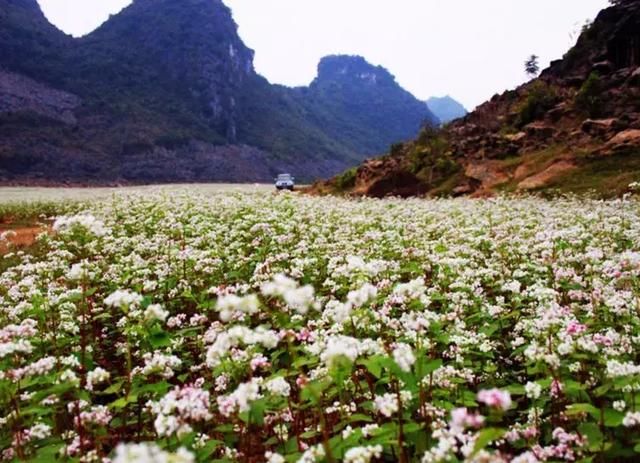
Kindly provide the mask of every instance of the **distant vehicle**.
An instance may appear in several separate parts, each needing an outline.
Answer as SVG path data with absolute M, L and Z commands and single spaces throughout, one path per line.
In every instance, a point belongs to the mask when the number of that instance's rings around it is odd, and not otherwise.
M 295 186 L 295 178 L 288 174 L 280 174 L 275 180 L 275 185 L 278 190 L 286 189 L 292 191 L 294 190 Z

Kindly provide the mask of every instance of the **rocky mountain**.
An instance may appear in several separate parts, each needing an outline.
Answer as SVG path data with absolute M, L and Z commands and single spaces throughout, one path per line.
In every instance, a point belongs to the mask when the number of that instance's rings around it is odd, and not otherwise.
M 384 151 L 393 143 L 412 138 L 424 124 L 438 123 L 426 105 L 402 89 L 385 69 L 370 65 L 361 57 L 334 56 L 320 62 L 318 78 L 307 88 L 290 88 L 270 84 L 253 70 L 253 52 L 240 40 L 231 12 L 221 0 L 137 0 L 86 37 L 73 40 L 48 23 L 35 0 L 0 0 L 0 182 L 47 182 L 264 181 L 283 170 L 307 180 L 333 174 L 370 156 Z
M 640 0 L 618 0 L 599 14 L 583 32 L 576 44 L 562 59 L 555 62 L 537 78 L 514 90 L 495 96 L 471 113 L 439 130 L 426 129 L 413 141 L 396 147 L 382 158 L 368 160 L 358 168 L 349 170 L 329 181 L 318 183 L 314 189 L 319 192 L 338 191 L 375 196 L 398 195 L 490 195 L 500 191 L 537 191 L 584 192 L 591 191 L 608 196 L 625 193 L 630 183 L 640 181 Z
M 463 105 L 448 95 L 443 97 L 432 97 L 427 100 L 427 104 L 430 109 L 443 124 L 445 124 L 457 119 L 464 117 L 468 112 Z

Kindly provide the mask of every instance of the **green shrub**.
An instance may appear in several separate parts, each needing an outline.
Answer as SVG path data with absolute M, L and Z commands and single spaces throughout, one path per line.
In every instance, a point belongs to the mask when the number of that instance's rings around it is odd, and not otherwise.
M 529 90 L 528 96 L 518 111 L 518 117 L 516 123 L 517 127 L 521 128 L 526 125 L 544 116 L 545 113 L 556 105 L 559 99 L 556 91 L 554 87 L 540 80 L 533 83 Z
M 354 167 L 350 169 L 339 175 L 336 179 L 336 186 L 340 191 L 355 187 L 356 176 L 357 174 L 357 169 L 358 168 Z
M 592 118 L 601 116 L 603 108 L 603 101 L 602 97 L 603 87 L 601 78 L 597 72 L 592 72 L 589 77 L 584 83 L 576 96 L 574 104 L 575 104 L 576 109 L 587 114 Z

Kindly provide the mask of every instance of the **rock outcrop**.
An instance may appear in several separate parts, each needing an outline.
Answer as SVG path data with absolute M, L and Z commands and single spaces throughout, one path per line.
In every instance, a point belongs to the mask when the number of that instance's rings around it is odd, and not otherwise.
M 598 194 L 611 195 L 624 193 L 629 183 L 640 180 L 640 9 L 640 0 L 622 0 L 601 12 L 563 59 L 552 63 L 539 77 L 516 89 L 497 95 L 463 118 L 453 122 L 439 131 L 426 130 L 414 141 L 403 145 L 379 160 L 368 162 L 349 174 L 350 183 L 345 182 L 345 174 L 314 186 L 317 192 L 341 191 L 380 197 L 380 190 L 372 188 L 387 178 L 402 178 L 401 172 L 411 173 L 410 185 L 418 194 L 441 195 L 467 194 L 480 196 L 503 191 L 536 191 L 550 189 L 565 191 L 587 191 L 595 189 Z M 397 190 L 387 189 L 384 195 L 405 194 L 400 184 Z

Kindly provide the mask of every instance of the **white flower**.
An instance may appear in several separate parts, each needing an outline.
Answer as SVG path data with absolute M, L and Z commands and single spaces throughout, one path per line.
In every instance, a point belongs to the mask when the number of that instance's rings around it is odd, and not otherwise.
M 169 312 L 163 309 L 160 304 L 152 304 L 147 307 L 144 313 L 144 319 L 148 321 L 152 321 L 157 320 L 163 322 L 168 318 Z
M 117 290 L 106 298 L 104 301 L 105 305 L 112 307 L 124 308 L 128 308 L 136 306 L 142 302 L 143 297 L 137 293 L 126 290 Z
M 116 448 L 115 454 L 111 463 L 195 463 L 195 457 L 192 453 L 183 448 L 178 449 L 176 453 L 170 453 L 163 450 L 154 443 L 141 443 L 135 444 L 119 444 Z
M 349 292 L 347 296 L 347 300 L 352 306 L 357 308 L 361 307 L 371 300 L 376 297 L 378 291 L 376 287 L 368 283 L 366 283 L 357 290 Z
M 284 463 L 286 462 L 285 458 L 281 455 L 280 454 L 269 451 L 268 450 L 265 454 L 266 463 Z
M 381 396 L 376 396 L 374 400 L 374 409 L 384 416 L 389 418 L 398 411 L 399 407 L 398 400 L 396 394 L 388 393 Z
M 374 458 L 380 458 L 382 454 L 383 449 L 382 445 L 379 444 L 374 446 L 359 447 L 351 448 L 345 453 L 344 460 L 345 463 L 368 463 Z
M 272 394 L 284 397 L 288 397 L 290 394 L 291 387 L 287 381 L 282 377 L 278 377 L 273 379 L 266 382 L 264 386 L 266 390 Z
M 412 348 L 408 344 L 402 343 L 398 343 L 393 351 L 393 356 L 394 360 L 401 370 L 405 372 L 410 372 L 412 366 L 416 360 Z
M 83 228 L 96 236 L 105 236 L 109 231 L 105 226 L 103 222 L 99 220 L 94 216 L 90 214 L 80 214 L 73 216 L 64 216 L 57 218 L 53 225 L 53 230 L 60 233 L 70 231 L 77 227 Z
M 89 391 L 93 391 L 94 385 L 102 383 L 108 381 L 110 377 L 110 373 L 106 370 L 100 367 L 98 367 L 88 373 L 87 374 L 86 382 L 86 387 Z
M 328 339 L 324 350 L 321 355 L 321 360 L 330 366 L 340 357 L 347 357 L 352 363 L 356 360 L 359 354 L 360 344 L 360 340 L 347 336 L 339 335 L 337 336 L 333 336 Z
M 623 420 L 622 424 L 626 427 L 635 427 L 639 425 L 640 425 L 640 412 L 627 412 Z
M 623 412 L 626 408 L 626 402 L 623 400 L 617 400 L 619 401 L 614 401 L 613 404 L 612 403 L 614 409 L 620 412 Z
M 607 376 L 611 378 L 616 378 L 620 377 L 640 375 L 640 365 L 636 365 L 631 362 L 622 363 L 616 360 L 609 360 L 606 367 L 607 371 Z
M 259 301 L 256 295 L 251 295 L 240 297 L 234 294 L 233 294 L 223 296 L 218 299 L 216 308 L 220 313 L 220 320 L 224 322 L 230 321 L 236 312 L 243 313 L 251 315 L 257 313 L 259 310 Z
M 481 390 L 477 395 L 477 400 L 491 407 L 498 408 L 504 411 L 508 410 L 511 406 L 512 401 L 509 392 L 500 390 L 495 388 L 490 390 Z
M 534 400 L 539 398 L 541 396 L 542 388 L 538 383 L 532 382 L 528 382 L 525 387 L 525 389 L 527 397 Z

